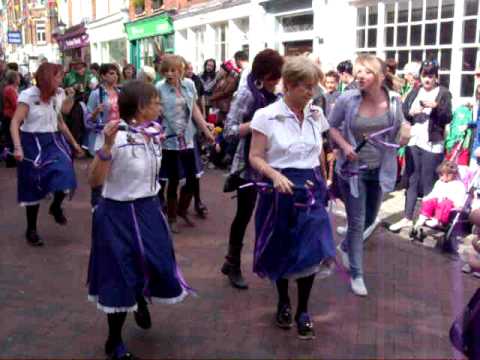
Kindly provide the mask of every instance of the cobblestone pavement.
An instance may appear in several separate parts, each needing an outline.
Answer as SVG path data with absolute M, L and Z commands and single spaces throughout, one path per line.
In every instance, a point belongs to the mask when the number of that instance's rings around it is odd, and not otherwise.
M 248 231 L 243 268 L 250 286 L 246 292 L 231 289 L 219 270 L 225 253 L 227 236 L 235 205 L 229 196 L 220 192 L 224 177 L 218 170 L 208 170 L 202 181 L 203 197 L 211 212 L 207 220 L 196 220 L 196 228 L 181 227 L 182 233 L 175 238 L 177 256 L 186 278 L 199 292 L 199 298 L 188 298 L 184 303 L 173 306 L 152 305 L 153 328 L 148 331 L 139 330 L 129 315 L 124 331 L 124 339 L 132 352 L 144 359 L 167 358 L 339 358 L 343 359 L 374 358 L 421 358 L 435 359 L 456 357 L 448 341 L 448 330 L 451 322 L 479 284 L 478 280 L 461 273 L 460 264 L 431 249 L 416 245 L 379 227 L 367 245 L 365 254 L 366 282 L 369 292 L 368 298 L 355 297 L 350 291 L 348 282 L 339 272 L 325 281 L 316 281 L 311 298 L 310 311 L 314 318 L 317 335 L 316 340 L 305 342 L 297 339 L 295 329 L 285 331 L 275 328 L 273 321 L 276 302 L 275 292 L 271 283 L 252 274 L 253 230 Z M 86 160 L 76 164 L 80 186 L 73 200 L 64 206 L 70 223 L 65 228 L 55 225 L 42 205 L 39 230 L 47 244 L 42 248 L 33 248 L 27 245 L 23 237 L 25 224 L 24 211 L 15 204 L 16 185 L 15 170 L 0 168 L 0 240 L 1 249 L 0 258 L 0 358 L 104 358 L 103 345 L 107 329 L 104 314 L 87 302 L 85 285 L 90 243 L 90 213 L 86 180 Z M 388 218 L 397 216 L 403 205 L 400 193 L 386 201 L 382 210 Z M 343 223 L 342 217 L 334 217 L 334 225 Z M 295 290 L 292 285 L 291 294 L 295 304 Z

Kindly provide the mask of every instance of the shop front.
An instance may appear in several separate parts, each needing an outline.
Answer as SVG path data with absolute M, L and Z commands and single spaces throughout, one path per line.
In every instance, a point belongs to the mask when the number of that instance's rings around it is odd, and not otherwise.
M 62 64 L 69 64 L 72 59 L 82 59 L 85 63 L 89 64 L 91 60 L 89 36 L 86 29 L 85 24 L 81 23 L 70 28 L 66 29 L 65 33 L 61 35 L 57 35 L 56 38 L 60 51 L 62 55 Z
M 172 18 L 166 14 L 162 14 L 151 17 L 127 23 L 125 25 L 127 36 L 130 43 L 130 62 L 138 68 L 140 68 L 145 65 L 153 66 L 156 58 L 162 53 L 174 53 L 174 30 Z
M 126 36 L 124 24 L 128 18 L 128 13 L 123 12 L 119 12 L 93 21 L 88 24 L 88 33 L 91 40 L 91 61 L 101 64 L 104 63 L 116 63 L 123 67 L 126 63 L 130 60 L 128 56 L 129 43 Z

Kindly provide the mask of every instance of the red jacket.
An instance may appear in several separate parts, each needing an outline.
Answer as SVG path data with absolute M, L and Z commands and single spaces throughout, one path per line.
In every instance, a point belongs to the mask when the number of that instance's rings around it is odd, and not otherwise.
M 3 93 L 3 115 L 6 117 L 11 119 L 16 111 L 17 105 L 18 92 L 16 87 L 12 85 L 8 85 L 4 88 Z

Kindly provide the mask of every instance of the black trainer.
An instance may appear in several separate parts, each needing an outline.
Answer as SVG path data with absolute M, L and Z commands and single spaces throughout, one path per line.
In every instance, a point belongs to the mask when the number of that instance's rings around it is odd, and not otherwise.
M 277 308 L 276 319 L 276 324 L 279 328 L 286 329 L 290 329 L 293 325 L 291 309 L 290 304 L 279 304 Z
M 37 233 L 36 230 L 27 230 L 26 235 L 26 239 L 29 244 L 33 246 L 43 246 L 44 244 L 42 240 Z
M 134 312 L 134 318 L 137 325 L 141 328 L 146 330 L 151 328 L 152 325 L 151 320 L 150 314 L 148 309 L 148 305 L 146 303 L 144 304 L 138 303 L 138 307 L 137 311 Z
M 310 340 L 315 338 L 315 334 L 312 321 L 311 320 L 309 314 L 304 312 L 305 313 L 301 313 L 297 320 L 296 319 L 298 334 L 298 338 L 302 340 Z
M 56 207 L 50 206 L 49 213 L 51 215 L 54 217 L 55 222 L 61 225 L 66 225 L 67 223 L 67 219 L 65 216 L 61 207 Z

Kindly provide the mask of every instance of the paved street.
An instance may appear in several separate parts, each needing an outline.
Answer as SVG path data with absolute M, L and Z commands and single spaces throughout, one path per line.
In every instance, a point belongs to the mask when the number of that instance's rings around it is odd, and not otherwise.
M 366 249 L 366 283 L 370 293 L 367 298 L 354 297 L 344 278 L 338 273 L 326 280 L 315 282 L 309 310 L 314 317 L 317 338 L 309 343 L 297 340 L 295 328 L 289 331 L 279 330 L 273 325 L 276 297 L 272 284 L 252 274 L 253 230 L 248 231 L 244 269 L 250 288 L 247 292 L 231 289 L 219 270 L 223 260 L 228 230 L 234 209 L 234 201 L 220 191 L 224 178 L 218 170 L 208 170 L 203 182 L 203 196 L 210 210 L 208 220 L 196 220 L 196 228 L 181 228 L 182 232 L 175 240 L 177 256 L 186 278 L 199 293 L 199 298 L 188 298 L 184 303 L 173 306 L 151 306 L 153 326 L 149 331 L 140 330 L 129 315 L 124 331 L 124 339 L 132 352 L 141 358 L 340 358 L 345 359 L 368 358 L 451 358 L 455 355 L 448 341 L 448 330 L 454 315 L 458 313 L 480 282 L 461 273 L 459 264 L 431 249 L 410 243 L 405 238 L 391 234 L 379 227 Z M 25 224 L 24 211 L 15 205 L 16 185 L 15 170 L 0 168 L 0 244 L 1 248 L 0 261 L 0 358 L 104 358 L 103 346 L 107 330 L 105 316 L 87 301 L 85 284 L 90 242 L 89 190 L 86 184 L 86 160 L 76 163 L 80 186 L 73 200 L 65 205 L 69 226 L 57 227 L 47 213 L 47 205 L 41 208 L 39 231 L 47 244 L 42 248 L 31 248 L 23 239 Z M 395 216 L 390 198 L 386 215 Z M 339 218 L 335 222 L 340 225 L 344 221 Z M 397 196 L 396 205 L 403 200 Z

